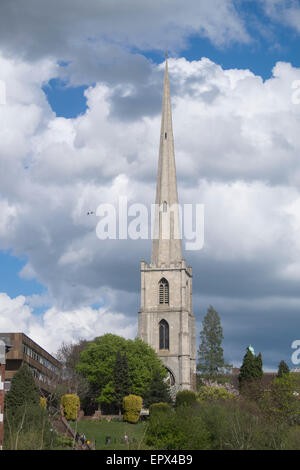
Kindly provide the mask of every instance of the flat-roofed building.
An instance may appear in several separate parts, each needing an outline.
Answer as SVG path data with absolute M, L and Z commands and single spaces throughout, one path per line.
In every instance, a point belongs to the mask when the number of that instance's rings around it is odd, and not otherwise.
M 0 335 L 9 338 L 12 347 L 6 355 L 5 390 L 9 391 L 11 381 L 14 375 L 25 362 L 31 369 L 37 385 L 43 392 L 50 392 L 54 384 L 59 378 L 61 375 L 62 364 L 54 357 L 30 338 L 23 333 L 0 333 Z

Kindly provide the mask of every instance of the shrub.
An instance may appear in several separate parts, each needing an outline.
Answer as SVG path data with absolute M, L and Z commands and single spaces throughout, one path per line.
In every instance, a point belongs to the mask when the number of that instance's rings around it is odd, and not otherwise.
M 134 395 L 131 394 L 123 398 L 123 404 L 124 414 L 123 418 L 125 422 L 126 421 L 130 423 L 137 423 L 139 419 L 141 408 L 142 410 L 142 399 L 140 396 Z
M 202 386 L 202 388 L 201 386 L 197 395 L 197 401 L 201 402 L 204 401 L 210 401 L 227 400 L 231 400 L 235 398 L 236 397 L 225 389 L 226 388 L 216 387 Z
M 61 404 L 63 408 L 64 415 L 67 420 L 76 420 L 80 406 L 80 402 L 79 397 L 75 394 L 66 394 L 62 396 L 61 400 Z
M 44 409 L 48 408 L 47 407 L 47 399 L 44 397 L 40 397 L 40 407 Z
M 155 414 L 162 413 L 166 413 L 170 412 L 171 408 L 169 404 L 167 403 L 162 402 L 160 403 L 155 403 L 151 405 L 150 404 L 149 410 L 150 416 L 153 416 Z
M 284 448 L 288 429 L 286 423 L 275 423 L 271 420 L 266 420 L 262 414 L 258 406 L 254 403 L 243 400 L 231 400 L 226 402 L 202 402 L 194 411 L 194 413 L 199 413 L 211 435 L 212 449 L 217 450 L 278 450 Z
M 182 406 L 174 410 L 170 409 L 168 413 L 151 413 L 146 435 L 146 444 L 156 449 L 169 450 L 202 450 L 210 448 L 210 435 L 201 416 L 195 412 L 192 408 Z
M 196 394 L 193 392 L 188 390 L 184 390 L 177 393 L 176 398 L 175 406 L 176 408 L 183 405 L 188 406 L 189 406 L 193 405 L 196 401 Z

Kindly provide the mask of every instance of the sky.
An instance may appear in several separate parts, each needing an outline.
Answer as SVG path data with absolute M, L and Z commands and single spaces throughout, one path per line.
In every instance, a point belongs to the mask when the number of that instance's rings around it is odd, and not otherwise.
M 210 304 L 219 312 L 224 332 L 223 348 L 226 360 L 236 366 L 240 365 L 248 344 L 262 354 L 265 370 L 275 370 L 283 358 L 292 369 L 292 343 L 300 338 L 300 38 L 300 2 L 295 0 L 143 0 L 52 0 L 2 0 L 0 6 L 0 332 L 22 331 L 51 353 L 55 353 L 61 343 L 93 338 L 109 332 L 129 338 L 137 336 L 137 316 L 140 300 L 140 260 L 151 258 L 151 240 L 99 240 L 96 235 L 97 217 L 96 210 L 100 203 L 117 204 L 119 196 L 128 198 L 129 203 L 154 204 L 159 140 L 165 52 L 168 50 L 179 199 L 181 203 L 205 204 L 205 240 L 202 250 L 185 252 L 184 257 L 193 268 L 193 307 L 198 338 L 204 317 Z

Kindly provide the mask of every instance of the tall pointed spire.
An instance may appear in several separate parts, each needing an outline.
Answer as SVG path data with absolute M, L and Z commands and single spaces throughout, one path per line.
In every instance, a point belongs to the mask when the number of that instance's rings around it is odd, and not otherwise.
M 168 266 L 172 263 L 180 262 L 182 258 L 181 243 L 180 235 L 178 230 L 179 224 L 179 215 L 177 185 L 172 122 L 170 91 L 167 54 L 166 59 L 162 108 L 162 112 L 159 155 L 157 180 L 156 199 L 156 204 L 160 211 L 156 213 L 155 222 L 155 235 L 159 238 L 153 239 L 152 252 L 152 263 L 158 266 L 162 264 Z M 169 229 L 166 230 L 167 219 L 170 222 Z

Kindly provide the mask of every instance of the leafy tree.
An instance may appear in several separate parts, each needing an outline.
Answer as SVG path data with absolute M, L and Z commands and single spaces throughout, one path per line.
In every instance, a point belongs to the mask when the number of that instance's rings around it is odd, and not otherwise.
M 102 388 L 100 396 L 95 400 L 99 403 L 101 404 L 99 405 L 110 405 L 116 402 L 116 399 L 114 387 L 112 381 L 110 381 Z
M 221 370 L 230 366 L 224 362 L 223 349 L 221 346 L 223 338 L 223 331 L 218 313 L 210 306 L 203 321 L 203 329 L 200 333 L 200 343 L 198 351 L 198 360 L 197 369 L 202 373 L 212 377 L 219 374 Z
M 245 355 L 243 359 L 243 363 L 240 369 L 239 377 L 238 377 L 240 388 L 242 387 L 244 383 L 249 382 L 255 381 L 261 379 L 263 376 L 262 361 L 262 357 L 260 352 L 257 356 L 253 353 L 249 347 L 248 347 Z
M 99 398 L 105 386 L 110 382 L 114 385 L 114 372 L 116 361 L 117 352 L 126 353 L 128 364 L 128 374 L 131 385 L 131 393 L 137 395 L 144 397 L 145 394 L 156 370 L 160 371 L 162 376 L 166 376 L 166 371 L 154 350 L 140 339 L 128 340 L 113 334 L 107 334 L 93 340 L 89 345 L 80 355 L 80 362 L 76 365 L 76 370 L 84 375 Z
M 144 400 L 144 406 L 148 408 L 150 405 L 158 403 L 171 403 L 170 390 L 168 383 L 166 383 L 163 376 L 158 369 L 156 370 L 150 383 L 148 388 L 145 393 Z
M 265 392 L 262 403 L 262 408 L 267 414 L 280 420 L 289 420 L 290 424 L 298 424 L 300 419 L 300 403 L 299 399 L 300 391 L 300 378 L 295 374 L 283 374 L 283 377 L 275 377 L 272 384 L 271 389 Z
M 128 370 L 128 362 L 126 352 L 122 355 L 119 349 L 117 352 L 115 365 L 114 370 L 114 392 L 116 404 L 119 409 L 119 414 L 121 411 L 124 396 L 130 395 L 131 387 Z
M 39 405 L 40 398 L 38 392 L 34 379 L 33 374 L 31 370 L 27 364 L 23 364 L 13 377 L 11 382 L 11 386 L 10 391 L 6 394 L 5 401 L 6 407 L 11 410 L 16 410 L 17 408 L 26 404 L 29 405 Z
M 284 374 L 289 374 L 290 370 L 288 366 L 285 362 L 286 361 L 282 360 L 279 365 L 278 367 L 278 371 L 277 376 L 279 378 L 283 377 Z

